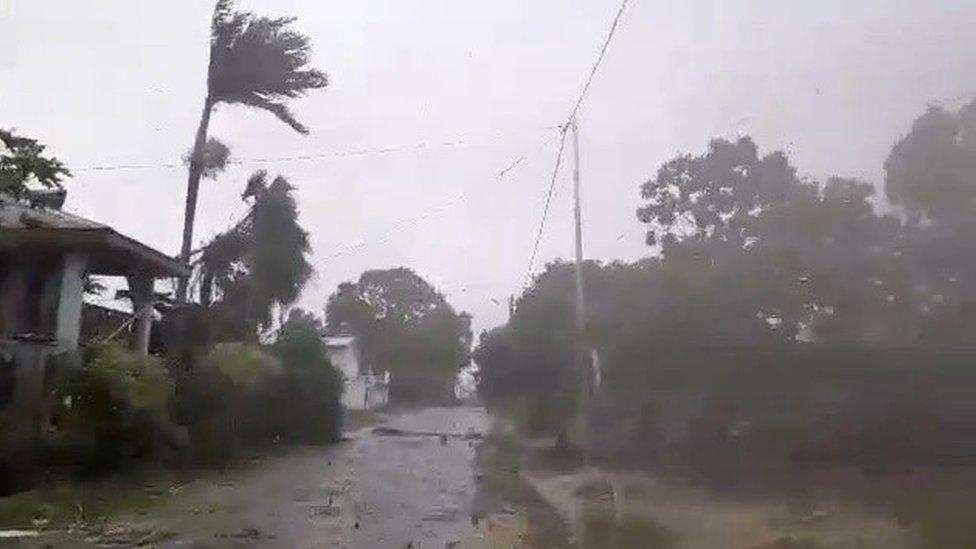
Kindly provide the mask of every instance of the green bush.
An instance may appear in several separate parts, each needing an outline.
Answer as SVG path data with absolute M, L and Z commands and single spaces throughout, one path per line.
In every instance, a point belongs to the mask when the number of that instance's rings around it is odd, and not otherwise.
M 210 351 L 207 359 L 210 365 L 230 380 L 233 384 L 243 388 L 249 388 L 254 387 L 268 376 L 280 373 L 280 368 L 275 360 L 271 357 L 258 345 L 244 342 L 226 342 L 216 344 Z
M 273 409 L 283 413 L 287 412 L 286 417 L 276 418 L 281 437 L 303 443 L 320 443 L 337 441 L 341 435 L 342 408 L 341 403 L 342 382 L 340 374 L 330 363 L 325 346 L 318 333 L 303 326 L 285 324 L 271 350 L 281 363 L 283 373 L 271 396 Z
M 162 360 L 149 356 L 139 355 L 117 344 L 110 343 L 90 347 L 86 352 L 83 368 L 65 372 L 56 388 L 57 404 L 56 415 L 60 433 L 51 440 L 48 454 L 56 461 L 63 460 L 77 472 L 84 475 L 112 471 L 129 460 L 157 456 L 171 424 L 168 414 L 168 407 L 174 393 L 174 385 Z
M 224 464 L 237 458 L 242 448 L 254 448 L 285 443 L 317 444 L 337 441 L 341 435 L 341 379 L 329 362 L 324 345 L 315 331 L 289 325 L 282 330 L 276 343 L 268 348 L 251 343 L 229 342 L 216 344 L 193 370 L 179 375 L 178 409 L 189 430 L 193 455 L 197 462 L 213 465 Z

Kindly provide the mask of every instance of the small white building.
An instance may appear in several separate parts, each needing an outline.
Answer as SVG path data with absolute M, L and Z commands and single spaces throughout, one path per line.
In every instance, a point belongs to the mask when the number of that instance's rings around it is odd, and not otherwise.
M 336 336 L 327 336 L 323 338 L 331 364 L 339 370 L 343 378 L 343 385 L 342 404 L 348 409 L 371 409 L 387 404 L 388 398 L 390 377 L 389 372 L 385 372 L 381 375 L 374 374 L 371 367 L 363 369 L 360 364 L 357 344 L 355 336 L 340 335 Z

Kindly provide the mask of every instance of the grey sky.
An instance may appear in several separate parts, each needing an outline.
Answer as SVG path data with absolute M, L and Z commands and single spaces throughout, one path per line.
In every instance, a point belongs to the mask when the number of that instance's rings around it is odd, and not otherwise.
M 221 107 L 211 128 L 243 163 L 201 189 L 196 240 L 207 239 L 236 219 L 244 208 L 238 197 L 247 173 L 261 167 L 288 176 L 298 189 L 303 224 L 311 231 L 317 274 L 299 304 L 317 310 L 339 282 L 357 277 L 363 269 L 408 265 L 439 286 L 457 307 L 474 313 L 478 330 L 505 320 L 504 297 L 521 289 L 555 151 L 553 126 L 565 120 L 617 6 L 617 0 L 345 0 L 253 0 L 242 4 L 260 13 L 298 15 L 298 27 L 314 38 L 315 64 L 330 73 L 332 86 L 295 104 L 313 134 L 303 138 L 265 113 Z M 763 150 L 785 148 L 805 176 L 850 175 L 880 182 L 882 161 L 891 145 L 928 103 L 943 99 L 953 108 L 976 93 L 976 2 L 895 0 L 757 1 L 703 0 L 682 1 L 632 0 L 581 114 L 587 256 L 632 259 L 648 253 L 635 215 L 638 185 L 676 152 L 700 152 L 712 137 L 751 134 Z M 190 144 L 202 106 L 211 2 L 200 0 L 0 0 L 0 124 L 40 139 L 77 171 L 69 186 L 69 207 L 174 254 L 178 250 L 186 170 L 162 168 L 85 171 L 84 166 L 176 163 Z M 537 265 L 572 253 L 567 170 L 563 172 Z M 400 151 L 329 157 L 335 152 L 401 147 Z M 312 161 L 257 161 L 305 154 L 324 156 Z M 522 154 L 527 158 L 502 179 L 496 173 Z

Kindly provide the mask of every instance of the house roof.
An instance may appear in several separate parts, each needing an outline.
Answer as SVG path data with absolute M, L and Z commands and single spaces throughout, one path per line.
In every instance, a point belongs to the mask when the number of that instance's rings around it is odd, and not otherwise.
M 37 208 L 18 203 L 1 203 L 0 208 L 0 251 L 17 250 L 28 247 L 33 250 L 84 251 L 89 254 L 89 273 L 94 274 L 120 276 L 133 275 L 150 275 L 156 277 L 189 276 L 190 269 L 178 260 L 118 232 L 109 226 L 59 210 L 47 208 Z

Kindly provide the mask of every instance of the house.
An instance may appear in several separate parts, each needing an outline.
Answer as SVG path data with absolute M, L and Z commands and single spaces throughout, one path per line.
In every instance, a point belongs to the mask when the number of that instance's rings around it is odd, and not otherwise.
M 24 410 L 33 410 L 38 406 L 44 392 L 45 368 L 52 355 L 80 365 L 79 347 L 85 282 L 88 275 L 126 276 L 133 304 L 132 327 L 132 346 L 138 352 L 147 353 L 154 312 L 154 281 L 161 278 L 182 277 L 190 274 L 187 266 L 167 255 L 120 233 L 108 226 L 49 207 L 0 201 L 0 371 L 0 389 L 14 394 L 0 395 L 0 401 Z
M 390 378 L 389 372 L 385 372 L 381 375 L 374 374 L 371 367 L 363 369 L 360 364 L 356 338 L 349 335 L 328 335 L 323 338 L 330 361 L 341 373 L 343 380 L 343 387 L 342 404 L 348 409 L 370 409 L 385 405 L 388 401 L 388 393 Z

